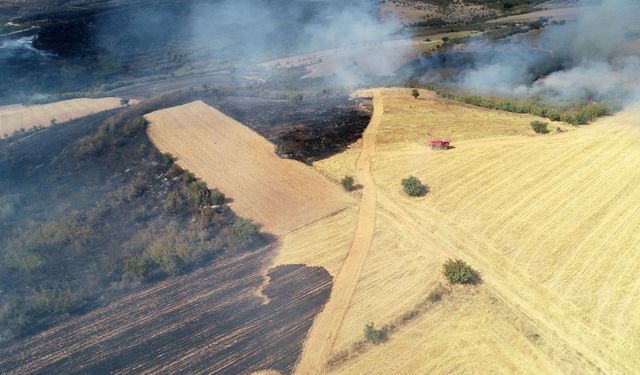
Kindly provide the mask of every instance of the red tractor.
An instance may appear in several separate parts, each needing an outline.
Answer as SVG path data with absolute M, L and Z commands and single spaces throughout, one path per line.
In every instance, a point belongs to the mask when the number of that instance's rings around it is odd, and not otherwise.
M 450 140 L 441 139 L 439 140 L 431 140 L 429 143 L 430 147 L 433 149 L 446 150 L 450 148 Z

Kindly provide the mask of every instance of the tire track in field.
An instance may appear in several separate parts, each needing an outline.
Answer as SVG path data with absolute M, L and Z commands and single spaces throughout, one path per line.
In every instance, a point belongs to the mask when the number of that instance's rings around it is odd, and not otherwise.
M 363 187 L 354 240 L 339 272 L 335 278 L 330 299 L 316 319 L 312 327 L 304 346 L 303 352 L 294 373 L 307 375 L 314 374 L 321 374 L 326 372 L 326 364 L 330 356 L 338 334 L 341 328 L 352 297 L 359 280 L 361 271 L 371 245 L 375 230 L 377 191 L 371 169 L 372 160 L 375 150 L 377 131 L 383 115 L 383 100 L 380 90 L 375 89 L 373 93 L 373 101 L 374 111 L 370 122 L 363 135 L 362 149 L 356 164 L 356 179 Z

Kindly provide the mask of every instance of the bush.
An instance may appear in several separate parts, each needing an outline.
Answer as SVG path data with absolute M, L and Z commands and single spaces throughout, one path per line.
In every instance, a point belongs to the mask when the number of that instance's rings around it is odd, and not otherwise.
M 135 117 L 129 120 L 124 124 L 123 131 L 123 136 L 127 137 L 131 137 L 140 131 L 144 129 L 146 125 L 146 120 L 141 116 L 139 117 Z
M 428 191 L 427 187 L 417 178 L 413 176 L 408 177 L 402 180 L 402 185 L 405 192 L 407 194 L 410 196 L 415 197 L 423 195 Z
M 172 163 L 167 173 L 167 177 L 170 178 L 174 178 L 180 176 L 184 173 L 184 170 L 178 165 L 174 163 Z
M 427 298 L 428 301 L 434 303 L 439 301 L 442 299 L 442 295 L 440 293 L 436 292 L 430 292 Z
M 216 190 L 210 192 L 209 201 L 211 205 L 220 205 L 224 204 L 226 198 L 224 193 L 223 195 L 223 193 Z
M 376 329 L 372 322 L 365 325 L 364 332 L 365 341 L 375 344 L 381 343 L 387 339 L 387 329 Z
M 450 283 L 455 284 L 469 284 L 477 282 L 479 280 L 479 276 L 477 272 L 470 266 L 460 259 L 454 260 L 448 259 L 443 266 L 443 275 L 448 279 Z
M 420 95 L 419 91 L 417 89 L 413 89 L 411 92 L 411 95 L 415 98 L 413 99 L 417 99 Z
M 341 184 L 343 188 L 347 191 L 352 191 L 353 189 L 354 183 L 354 179 L 352 176 L 348 175 L 341 180 Z
M 174 214 L 180 212 L 184 205 L 184 198 L 179 192 L 175 191 L 170 191 L 167 195 L 163 204 L 163 208 L 166 212 Z
M 129 183 L 125 190 L 125 198 L 130 201 L 143 195 L 147 188 L 147 181 L 143 177 L 139 176 Z
M 535 120 L 537 121 L 531 121 L 531 127 L 534 131 L 535 132 L 539 134 L 545 134 L 549 132 L 548 127 L 547 129 L 548 123 Z
M 197 206 L 209 204 L 210 192 L 205 182 L 201 181 L 193 181 L 189 186 L 192 197 Z
M 235 222 L 232 226 L 231 231 L 232 232 L 231 245 L 236 248 L 243 248 L 248 246 L 255 242 L 259 237 L 259 233 L 257 225 L 249 219 L 239 218 Z

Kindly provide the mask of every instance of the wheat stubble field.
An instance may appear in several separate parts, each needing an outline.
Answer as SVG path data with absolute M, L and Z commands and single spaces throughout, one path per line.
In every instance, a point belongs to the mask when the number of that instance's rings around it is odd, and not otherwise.
M 119 107 L 120 105 L 120 98 L 109 97 L 96 99 L 85 98 L 68 100 L 40 105 L 31 105 L 27 106 L 21 105 L 0 106 L 0 138 L 6 135 L 10 135 L 15 131 L 22 129 L 28 130 L 35 126 L 50 126 L 53 119 L 56 123 L 60 123 L 89 115 L 95 113 Z M 132 104 L 136 101 L 131 101 Z
M 422 91 L 422 101 L 408 96 L 408 89 L 382 89 L 384 113 L 377 130 L 375 152 L 370 166 L 377 193 L 373 239 L 345 314 L 333 317 L 341 322 L 335 342 L 331 344 L 330 364 L 322 370 L 331 373 L 632 373 L 640 368 L 640 283 L 634 273 L 640 266 L 640 110 L 631 108 L 578 129 L 563 124 L 552 124 L 566 131 L 537 136 L 527 126 L 535 117 L 481 109 L 441 99 Z M 442 301 L 422 307 L 406 322 L 401 317 L 425 303 L 427 294 L 441 283 L 440 266 L 449 257 L 460 257 L 481 271 L 484 283 L 470 288 L 448 288 Z M 334 259 L 347 258 L 352 245 L 347 239 L 330 243 L 335 256 L 329 257 L 316 241 L 285 241 L 279 257 L 293 263 L 297 258 L 315 266 L 327 264 L 334 276 L 341 272 Z M 314 164 L 327 175 L 355 174 L 361 142 L 345 152 Z M 340 219 L 349 224 L 340 229 L 326 219 L 299 230 L 316 238 L 353 233 L 357 212 Z M 353 346 L 362 340 L 364 324 L 397 325 L 386 344 Z M 401 192 L 400 179 L 413 174 L 432 188 L 427 196 L 411 200 Z M 429 150 L 423 143 L 429 137 L 452 136 L 456 148 L 442 152 Z
M 232 199 L 230 206 L 239 215 L 253 219 L 265 231 L 279 236 L 322 218 L 339 212 L 353 204 L 353 199 L 338 186 L 325 178 L 321 173 L 297 161 L 281 159 L 275 155 L 273 145 L 250 129 L 202 102 L 199 101 L 155 112 L 145 116 L 150 123 L 148 132 L 152 140 L 161 151 L 170 153 L 177 158 L 177 163 L 205 181 L 209 186 L 217 188 Z

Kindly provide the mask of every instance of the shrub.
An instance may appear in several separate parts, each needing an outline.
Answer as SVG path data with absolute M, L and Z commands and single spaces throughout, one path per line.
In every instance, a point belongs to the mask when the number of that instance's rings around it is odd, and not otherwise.
M 436 292 L 430 292 L 427 298 L 428 301 L 434 303 L 439 301 L 442 299 L 442 295 L 440 293 Z
M 222 205 L 225 201 L 226 197 L 223 193 L 216 190 L 210 192 L 209 201 L 210 205 Z
M 147 188 L 145 179 L 140 176 L 134 179 L 125 189 L 125 198 L 129 201 L 139 197 L 144 193 Z
M 145 118 L 141 116 L 139 117 L 135 117 L 125 122 L 123 129 L 123 135 L 126 137 L 130 137 L 145 128 L 146 122 Z
M 419 89 L 414 89 L 411 91 L 411 95 L 415 98 L 413 99 L 417 99 L 420 95 L 419 91 L 417 90 Z
M 402 180 L 402 185 L 404 190 L 407 195 L 414 197 L 420 196 L 425 194 L 428 190 L 426 186 L 422 184 L 422 182 L 417 178 L 413 176 L 409 176 L 409 177 Z
M 443 275 L 448 279 L 450 283 L 455 284 L 469 284 L 477 282 L 479 280 L 479 276 L 477 272 L 470 266 L 460 259 L 454 260 L 448 259 L 443 266 Z
M 184 173 L 184 170 L 178 165 L 174 163 L 172 163 L 167 172 L 168 179 L 169 178 L 174 178 L 180 176 Z M 187 181 L 190 182 L 192 181 Z
M 347 191 L 352 191 L 353 189 L 354 183 L 354 179 L 352 176 L 348 175 L 341 180 L 341 184 L 343 188 Z
M 549 123 L 538 121 L 537 120 L 530 123 L 531 127 L 534 131 L 535 132 L 541 134 L 545 134 L 549 132 L 547 128 L 548 124 Z
M 183 207 L 184 199 L 182 195 L 176 191 L 170 191 L 167 195 L 163 204 L 163 208 L 166 212 L 171 213 L 176 213 L 180 211 Z
M 209 204 L 210 192 L 205 182 L 201 181 L 193 181 L 189 186 L 191 195 L 194 202 L 197 206 Z
M 364 332 L 365 341 L 375 344 L 381 343 L 387 339 L 387 333 L 386 329 L 376 329 L 372 322 L 365 325 Z
M 254 242 L 259 238 L 259 233 L 257 225 L 249 219 L 239 218 L 233 223 L 231 230 L 232 236 L 231 241 L 231 245 L 236 248 L 243 248 L 248 246 Z

